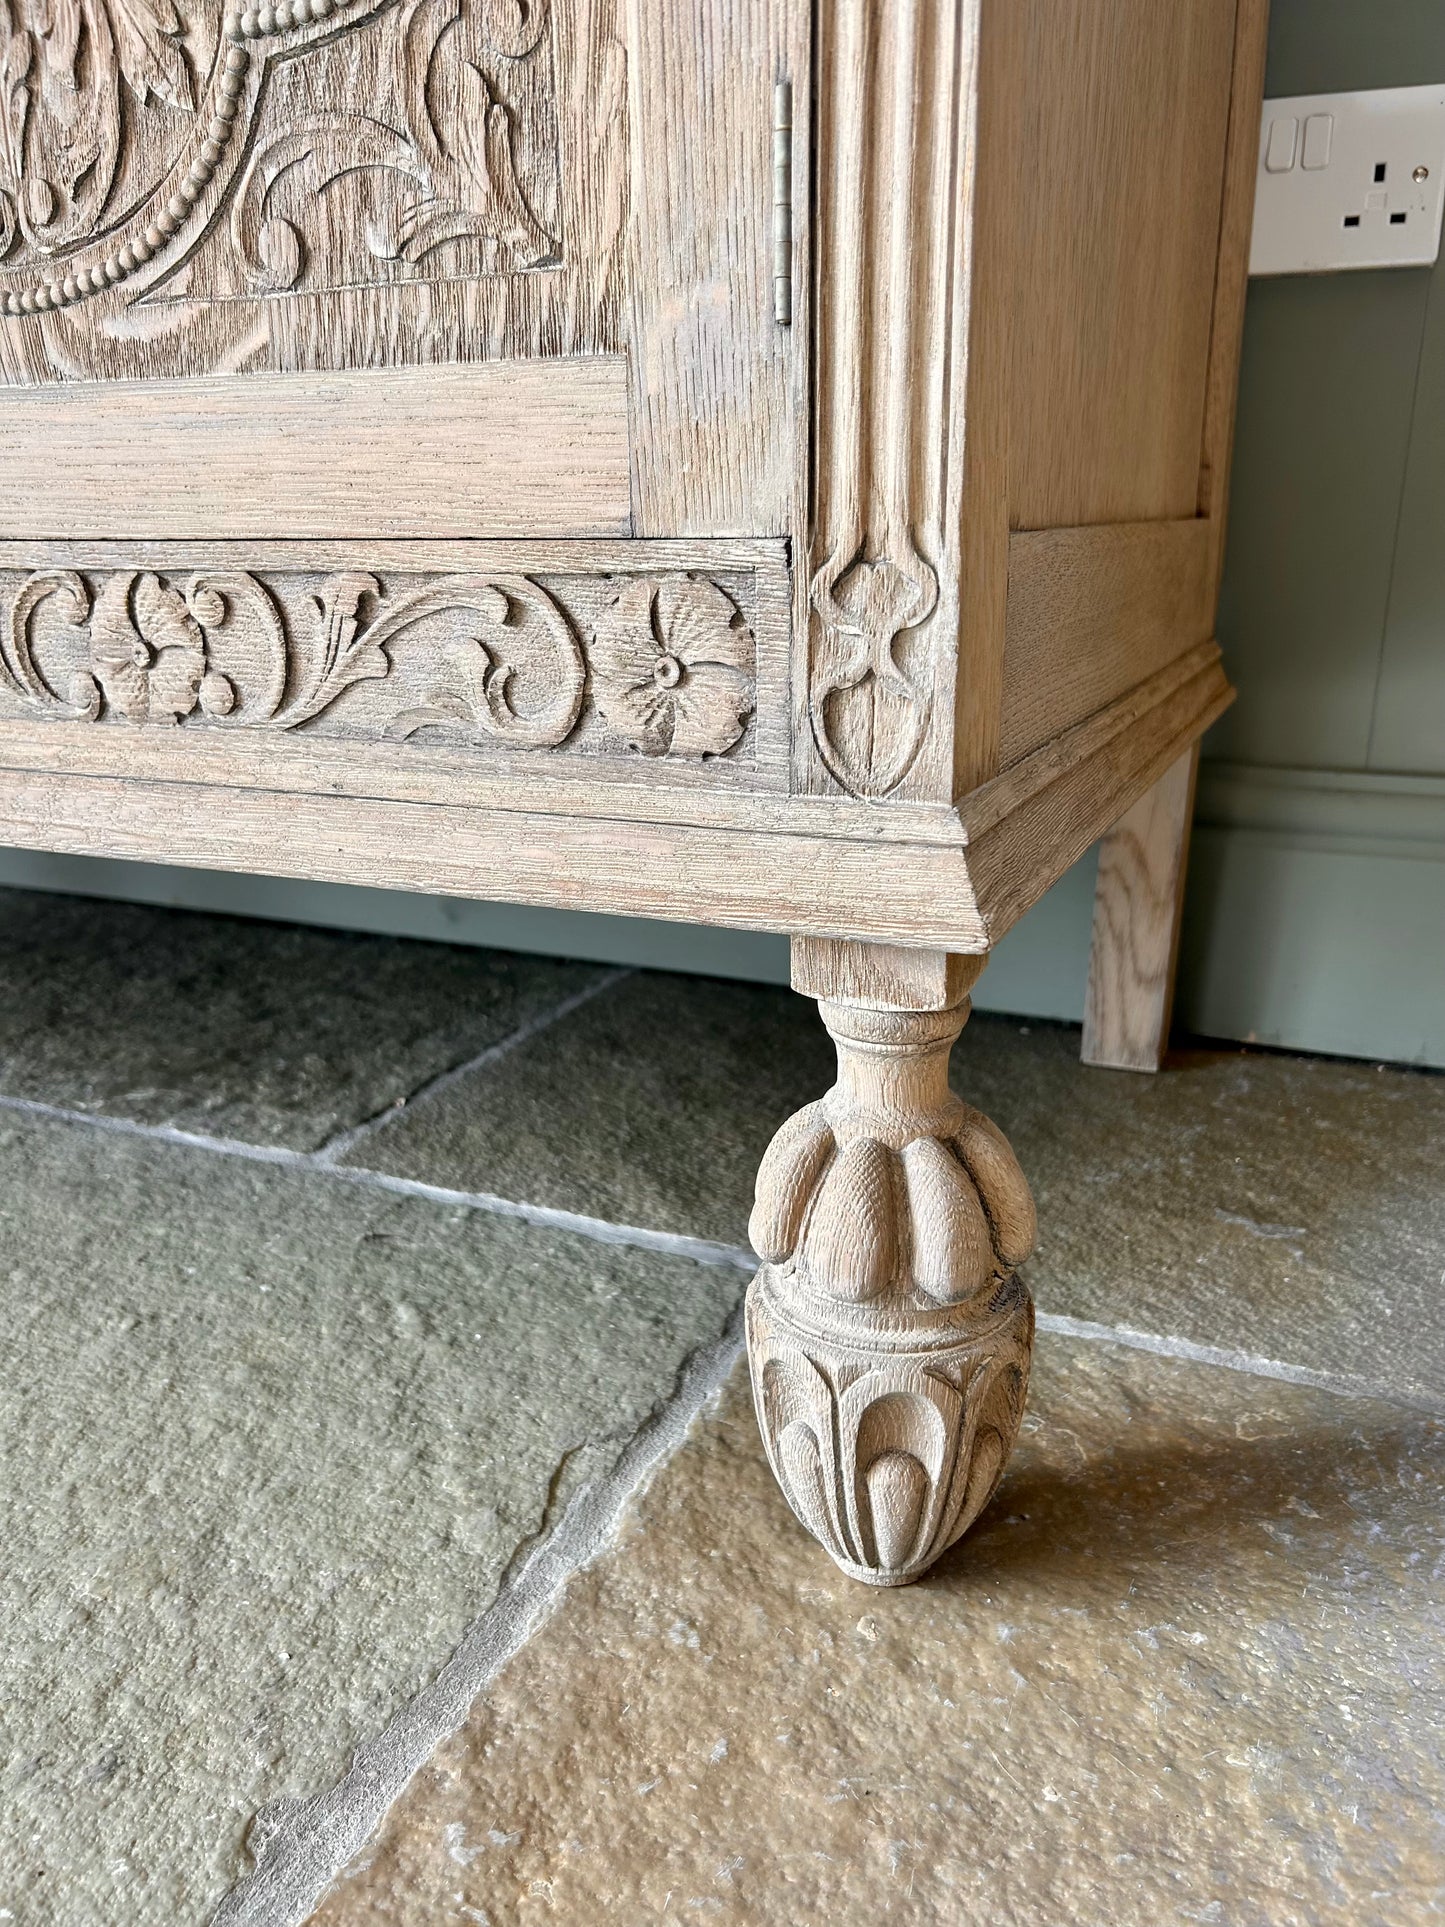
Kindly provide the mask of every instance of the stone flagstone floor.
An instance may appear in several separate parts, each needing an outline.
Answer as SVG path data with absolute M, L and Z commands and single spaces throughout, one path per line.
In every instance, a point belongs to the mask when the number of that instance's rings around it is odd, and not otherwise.
M 748 1407 L 736 1333 L 752 1172 L 776 1122 L 827 1084 L 831 1052 L 809 1005 L 775 990 L 4 891 L 0 935 L 0 1921 L 42 1927 L 626 1923 L 1017 1923 L 1022 1927 L 1422 1924 L 1445 1917 L 1445 1180 L 1445 1078 L 1234 1049 L 1185 1051 L 1158 1080 L 1084 1071 L 1070 1028 L 976 1016 L 955 1053 L 958 1086 L 1008 1131 L 1038 1193 L 1043 1236 L 1029 1273 L 1042 1321 L 1026 1433 L 993 1507 L 927 1583 L 880 1596 L 844 1583 L 794 1524 L 768 1479 Z

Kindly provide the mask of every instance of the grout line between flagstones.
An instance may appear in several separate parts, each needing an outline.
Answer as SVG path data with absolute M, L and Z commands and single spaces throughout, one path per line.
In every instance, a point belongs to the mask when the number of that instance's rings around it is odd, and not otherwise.
M 555 1207 L 535 1205 L 487 1193 L 459 1190 L 360 1166 L 340 1166 L 316 1151 L 305 1152 L 91 1113 L 31 1099 L 0 1095 L 0 1111 L 289 1170 L 321 1176 L 334 1182 L 523 1221 L 544 1228 L 573 1233 L 601 1243 L 623 1245 L 713 1265 L 752 1270 L 758 1261 L 750 1250 L 718 1241 L 613 1222 Z
M 677 1450 L 694 1419 L 722 1388 L 743 1353 L 740 1306 L 717 1341 L 694 1352 L 681 1370 L 675 1391 L 634 1434 L 609 1472 L 577 1493 L 557 1527 L 529 1554 L 518 1573 L 504 1580 L 493 1604 L 476 1620 L 436 1679 L 403 1707 L 381 1734 L 358 1747 L 347 1775 L 332 1789 L 310 1800 L 277 1803 L 256 1817 L 256 1869 L 231 1890 L 212 1917 L 211 1927 L 301 1927 L 337 1877 L 366 1844 L 416 1772 L 463 1722 L 477 1697 L 550 1614 L 569 1578 L 609 1549 L 628 1503 L 653 1470 Z
M 533 1017 L 508 1035 L 479 1051 L 472 1057 L 423 1081 L 415 1090 L 395 1100 L 363 1120 L 333 1134 L 312 1155 L 322 1163 L 337 1163 L 360 1143 L 402 1115 L 433 1098 L 475 1073 L 491 1066 L 599 996 L 637 973 L 631 966 L 611 970 L 587 986 Z
M 1403 1393 L 1393 1388 L 1382 1388 L 1357 1375 L 1339 1374 L 1169 1335 L 1148 1333 L 1132 1327 L 1111 1325 L 1040 1311 L 1035 1314 L 1039 1331 L 1095 1342 L 1101 1342 L 1243 1374 L 1319 1389 L 1339 1396 L 1370 1399 L 1436 1416 L 1445 1416 L 1445 1402 Z
M 749 1272 L 760 1262 L 749 1247 L 611 1221 L 557 1207 L 541 1206 L 484 1192 L 465 1191 L 360 1166 L 338 1166 L 323 1150 L 306 1152 L 155 1125 L 49 1104 L 40 1100 L 0 1095 L 0 1111 L 312 1174 L 360 1188 L 515 1220 L 607 1243 Z M 1438 1416 L 1445 1415 L 1445 1402 L 1403 1393 L 1357 1375 L 1339 1374 L 1175 1336 L 1039 1311 L 1035 1317 L 1039 1331 L 1094 1342 L 1108 1343 L 1242 1374 L 1311 1387 L 1346 1397 L 1373 1399 Z

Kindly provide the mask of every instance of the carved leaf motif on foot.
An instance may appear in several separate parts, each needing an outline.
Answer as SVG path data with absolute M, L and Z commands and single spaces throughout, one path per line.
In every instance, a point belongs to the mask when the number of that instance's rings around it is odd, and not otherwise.
M 749 1231 L 762 1264 L 748 1291 L 748 1321 L 759 1420 L 775 1472 L 795 1510 L 847 1572 L 872 1584 L 897 1584 L 915 1577 L 968 1527 L 991 1493 L 1020 1423 L 1033 1329 L 1032 1304 L 1016 1269 L 1032 1249 L 1036 1217 L 1027 1185 L 1006 1138 L 948 1088 L 947 1059 L 967 1006 L 925 1014 L 823 1002 L 822 1013 L 839 1049 L 839 1078 L 831 1092 L 784 1123 L 763 1158 Z
M 720 587 L 700 575 L 669 579 L 637 578 L 622 585 L 595 626 L 591 649 L 598 709 L 623 740 L 650 757 L 670 753 L 697 757 L 725 752 L 739 740 L 753 707 L 753 636 L 736 605 Z
M 870 1584 L 897 1585 L 916 1578 L 973 1523 L 992 1495 L 1022 1419 L 1032 1335 L 1032 1303 L 1015 1283 L 988 1329 L 947 1348 L 871 1362 L 845 1343 L 795 1325 L 777 1280 L 764 1268 L 748 1294 L 749 1335 L 759 1425 L 775 1474 L 797 1517 L 847 1573 Z
M 935 572 L 915 556 L 904 567 L 891 558 L 845 562 L 834 556 L 817 572 L 811 589 L 819 626 L 810 671 L 810 717 L 820 756 L 835 779 L 854 795 L 880 798 L 898 786 L 916 757 L 927 730 L 932 694 L 927 678 L 917 679 L 900 665 L 896 654 L 899 637 L 926 622 L 938 603 L 938 586 Z

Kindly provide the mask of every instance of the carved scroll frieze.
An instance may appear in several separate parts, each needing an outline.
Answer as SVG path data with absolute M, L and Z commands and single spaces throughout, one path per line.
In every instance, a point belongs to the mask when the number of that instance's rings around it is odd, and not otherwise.
M 950 351 L 949 232 L 957 110 L 954 10 L 915 0 L 822 0 L 819 9 L 817 284 L 814 327 L 818 376 L 807 715 L 816 756 L 836 784 L 859 797 L 881 798 L 899 789 L 916 765 L 939 707 L 940 669 L 949 644 L 940 593 L 947 435 L 942 385 Z
M 821 1011 L 840 1052 L 835 1089 L 783 1125 L 762 1161 L 749 1236 L 763 1263 L 749 1291 L 748 1322 L 757 1415 L 773 1468 L 793 1510 L 847 1573 L 870 1584 L 897 1585 L 916 1577 L 969 1527 L 992 1493 L 1021 1423 L 1033 1332 L 1032 1304 L 1016 1269 L 1032 1248 L 1036 1220 L 1027 1185 L 1003 1134 L 949 1091 L 946 1059 L 968 1009 L 913 1014 L 824 1003 Z
M 562 257 L 558 96 L 549 0 L 278 0 L 277 4 L 223 7 L 223 0 L 73 0 L 0 14 L 0 310 L 15 317 L 68 308 L 117 287 L 193 302 L 421 279 L 482 277 L 552 266 Z
M 723 584 L 697 572 L 568 575 L 496 570 L 408 575 L 349 570 L 323 575 L 304 570 L 160 572 L 145 567 L 0 574 L 0 714 L 103 725 L 307 731 L 403 742 L 446 742 L 692 759 L 745 753 L 756 696 L 754 635 L 744 612 L 753 580 L 743 572 Z

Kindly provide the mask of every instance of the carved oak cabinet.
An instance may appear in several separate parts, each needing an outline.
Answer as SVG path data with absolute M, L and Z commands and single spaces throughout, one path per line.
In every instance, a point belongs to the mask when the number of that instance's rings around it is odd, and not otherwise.
M 848 1573 L 875 1584 L 912 1579 L 965 1530 L 992 1491 L 1019 1424 L 1032 1342 L 1030 1193 L 1002 1133 L 950 1093 L 948 1059 L 989 948 L 1090 844 L 1104 835 L 1086 1051 L 1100 1062 L 1155 1062 L 1166 1009 L 1194 743 L 1230 697 L 1212 635 L 1261 82 L 1260 0 L 163 0 L 159 0 L 19 1 L 0 24 L 0 841 L 781 931 L 839 1049 L 838 1084 L 779 1131 L 758 1181 L 749 1330 L 760 1427 L 793 1510 Z

